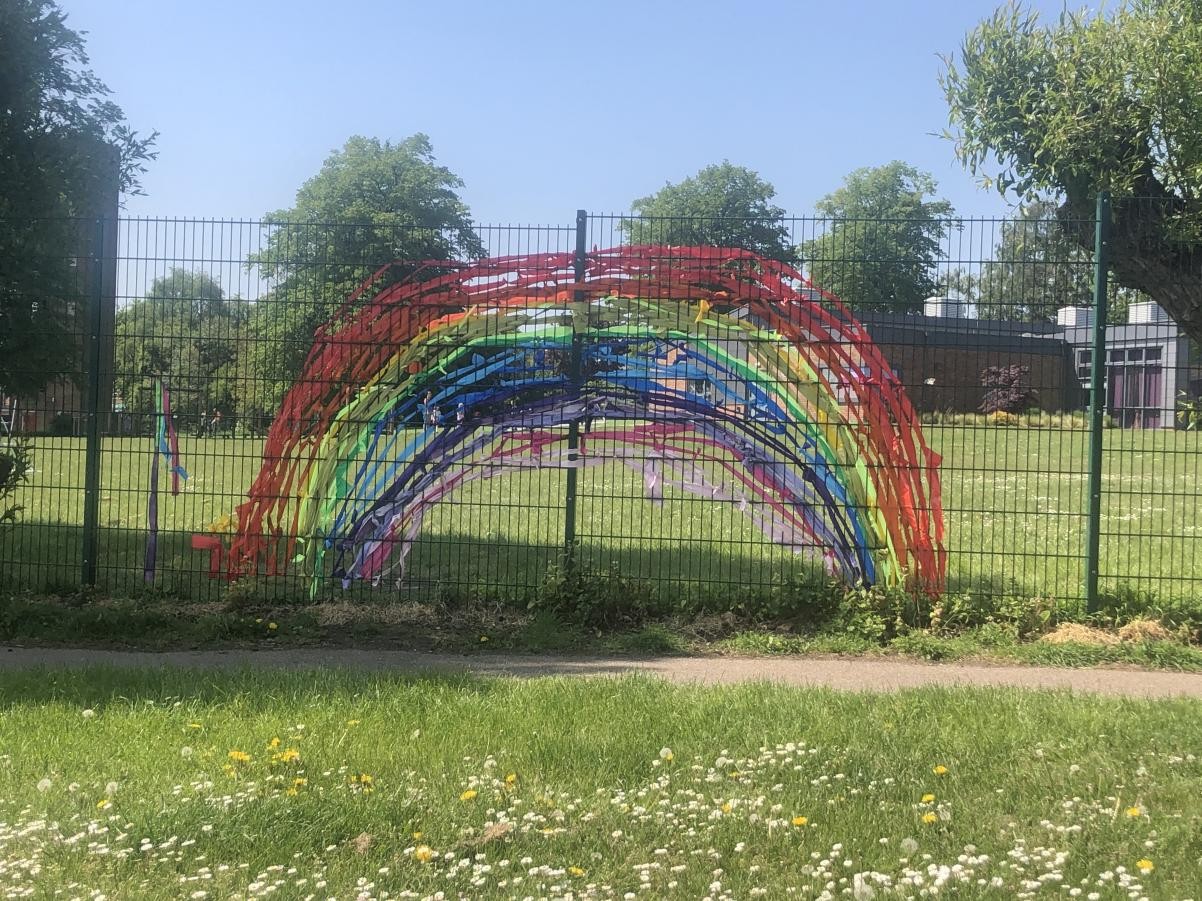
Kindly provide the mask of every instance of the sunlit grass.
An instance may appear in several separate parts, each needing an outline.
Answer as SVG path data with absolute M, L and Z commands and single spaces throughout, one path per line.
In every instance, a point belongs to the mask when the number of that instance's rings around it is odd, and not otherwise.
M 922 690 L 889 695 L 856 695 L 755 685 L 724 689 L 676 687 L 650 680 L 493 680 L 312 672 L 87 671 L 7 674 L 0 678 L 0 880 L 6 891 L 120 898 L 241 897 L 274 893 L 276 897 L 544 897 L 767 897 L 835 895 L 917 897 L 935 884 L 962 897 L 1015 898 L 1023 893 L 1180 898 L 1202 893 L 1200 865 L 1202 705 L 1188 701 L 1130 701 L 999 690 Z

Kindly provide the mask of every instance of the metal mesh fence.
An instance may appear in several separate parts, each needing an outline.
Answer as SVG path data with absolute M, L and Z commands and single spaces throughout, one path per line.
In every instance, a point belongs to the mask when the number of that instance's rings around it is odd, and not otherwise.
M 1072 237 L 1095 233 L 1093 218 L 1057 221 L 1049 208 L 1014 219 L 919 221 L 668 219 L 583 214 L 574 226 L 486 227 L 454 232 L 413 226 L 142 219 L 71 224 L 78 243 L 44 263 L 72 277 L 65 299 L 75 362 L 2 399 L 2 440 L 29 442 L 34 469 L 14 500 L 25 509 L 0 535 L 0 567 L 9 586 L 51 591 L 90 581 L 113 593 L 150 585 L 189 597 L 213 597 L 239 581 L 297 597 L 429 598 L 446 593 L 516 599 L 529 595 L 559 566 L 613 574 L 675 597 L 744 596 L 817 572 L 880 585 L 918 579 L 934 589 L 1083 600 L 1090 514 L 1090 385 L 1098 365 L 1105 393 L 1098 524 L 1102 589 L 1136 589 L 1170 597 L 1197 597 L 1199 440 L 1191 405 L 1202 390 L 1199 348 L 1146 296 L 1111 282 L 1102 353 L 1093 346 L 1095 257 Z M 1174 253 L 1193 265 L 1199 244 L 1183 235 Z

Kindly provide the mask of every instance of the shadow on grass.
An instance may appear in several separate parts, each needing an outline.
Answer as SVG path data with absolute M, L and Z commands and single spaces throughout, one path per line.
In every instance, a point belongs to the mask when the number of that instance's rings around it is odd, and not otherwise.
M 403 581 L 383 581 L 377 586 L 357 581 L 345 590 L 333 577 L 322 581 L 315 597 L 324 600 L 344 599 L 383 602 L 391 600 L 441 600 L 449 596 L 525 602 L 543 583 L 550 569 L 564 558 L 561 546 L 446 532 L 422 535 L 409 554 Z M 664 538 L 600 540 L 584 539 L 577 544 L 576 559 L 582 567 L 621 575 L 625 580 L 649 584 L 669 597 L 694 598 L 770 587 L 813 570 L 807 558 L 770 543 L 734 545 L 703 539 Z M 82 527 L 24 521 L 0 537 L 0 562 L 6 571 L 4 588 L 60 593 L 79 587 Z M 191 533 L 163 531 L 158 535 L 158 565 L 153 587 L 162 594 L 195 600 L 215 600 L 227 593 L 227 581 L 209 576 L 209 553 L 191 549 Z M 147 589 L 143 569 L 147 538 L 142 530 L 103 527 L 99 540 L 97 590 L 113 594 Z M 255 576 L 256 595 L 279 600 L 308 600 L 313 584 L 294 568 L 288 576 Z
M 165 666 L 148 654 L 130 654 L 129 665 L 96 664 L 81 659 L 78 666 L 57 659 L 62 652 L 46 652 L 45 665 L 16 669 L 6 664 L 0 672 L 0 710 L 57 703 L 96 711 L 115 706 L 127 709 L 152 701 L 159 704 L 193 700 L 209 703 L 237 703 L 240 709 L 268 713 L 282 701 L 307 697 L 317 700 L 396 691 L 427 695 L 434 698 L 447 693 L 486 696 L 496 691 L 496 683 L 482 675 L 463 672 L 389 672 L 364 670 L 306 668 L 304 679 L 297 679 L 297 667 L 274 668 L 265 663 L 220 669 L 199 664 Z

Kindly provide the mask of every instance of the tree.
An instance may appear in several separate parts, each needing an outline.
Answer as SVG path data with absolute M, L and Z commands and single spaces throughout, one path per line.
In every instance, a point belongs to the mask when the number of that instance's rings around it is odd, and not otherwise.
M 139 178 L 151 158 L 155 135 L 142 139 L 128 127 L 122 110 L 108 98 L 109 90 L 89 69 L 82 35 L 67 26 L 65 15 L 54 0 L 3 0 L 0 4 L 0 187 L 0 361 L 0 393 L 31 394 L 42 388 L 53 374 L 75 370 L 81 344 L 75 334 L 73 297 L 78 291 L 71 249 L 81 246 L 78 226 L 69 219 L 79 213 L 79 202 L 105 174 L 104 145 L 114 146 L 120 156 L 120 187 L 127 193 L 139 193 Z
M 1028 366 L 1017 364 L 988 367 L 981 372 L 980 380 L 982 387 L 986 388 L 978 409 L 984 413 L 1021 413 L 1037 402 L 1039 393 L 1028 384 L 1030 370 Z
M 1001 235 L 990 260 L 983 263 L 977 273 L 965 268 L 954 269 L 940 280 L 941 290 L 962 296 L 974 305 L 978 318 L 1036 322 L 1054 322 L 1059 309 L 1066 306 L 1093 307 L 1094 273 L 1093 257 L 1065 233 L 1059 224 L 1056 204 L 1044 200 L 1020 205 L 1018 218 L 1002 223 Z M 1149 299 L 1142 293 L 1119 286 L 1112 276 L 1108 284 L 1108 321 L 1112 324 L 1126 323 L 1129 305 Z
M 154 280 L 144 297 L 117 312 L 115 351 L 117 374 L 115 389 L 131 403 L 158 377 L 167 377 L 172 391 L 174 412 L 194 421 L 217 407 L 229 415 L 235 410 L 236 363 L 247 320 L 247 303 L 238 299 L 226 299 L 222 288 L 206 273 L 173 267 L 167 274 Z
M 880 167 L 856 169 L 845 178 L 844 185 L 818 202 L 817 212 L 831 220 L 828 232 L 803 244 L 800 250 L 811 279 L 854 309 L 900 312 L 920 312 L 924 300 L 938 291 L 935 270 L 943 240 L 952 226 L 953 206 L 946 200 L 933 198 L 938 185 L 932 176 L 898 160 Z
M 397 143 L 355 135 L 325 160 L 320 171 L 299 188 L 293 208 L 268 213 L 264 222 L 270 228 L 263 249 L 249 260 L 272 285 L 269 295 L 255 306 L 252 326 L 256 338 L 249 355 L 257 381 L 245 387 L 243 409 L 273 410 L 300 372 L 318 326 L 324 323 L 364 279 L 383 265 L 396 260 L 420 261 L 478 257 L 484 250 L 471 222 L 468 209 L 456 193 L 464 182 L 436 161 L 427 135 L 416 134 Z M 401 267 L 388 276 L 396 280 L 412 271 Z
M 1061 230 L 1058 223 L 1055 203 L 1035 201 L 1020 207 L 1017 219 L 1004 223 L 993 259 L 984 264 L 977 285 L 977 304 L 979 318 L 1027 321 L 1055 321 L 1058 308 L 1069 306 L 1092 306 L 1094 273 L 1091 255 Z
M 1096 193 L 1106 189 L 1114 195 L 1110 255 L 1113 274 L 1123 287 L 1142 291 L 1156 301 L 1195 339 L 1202 336 L 1202 95 L 1195 89 L 1202 66 L 1202 4 L 1195 0 L 1135 0 L 1108 17 L 1066 12 L 1053 26 L 1041 26 L 1036 15 L 1017 5 L 1003 7 L 968 34 L 957 58 L 948 58 L 941 81 L 950 109 L 949 138 L 955 141 L 957 156 L 968 169 L 1001 192 L 1026 200 L 1055 199 L 1060 227 L 1083 251 L 1093 250 Z
M 786 211 L 772 203 L 776 189 L 752 170 L 725 162 L 707 167 L 677 184 L 668 183 L 655 194 L 634 200 L 631 205 L 632 212 L 643 218 L 622 220 L 619 226 L 633 244 L 702 245 L 743 248 L 772 259 L 791 262 L 796 256 L 787 227 L 782 222 Z

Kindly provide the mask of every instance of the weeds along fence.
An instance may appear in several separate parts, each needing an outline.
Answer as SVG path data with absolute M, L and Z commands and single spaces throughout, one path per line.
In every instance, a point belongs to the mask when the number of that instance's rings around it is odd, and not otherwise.
M 675 600 L 748 599 L 821 573 L 880 584 L 921 577 L 935 589 L 1096 603 L 1100 591 L 1139 590 L 1168 598 L 1197 597 L 1200 586 L 1198 413 L 1202 368 L 1197 345 L 1142 294 L 1098 278 L 1109 266 L 1085 248 L 1099 229 L 1094 215 L 1060 222 L 1040 208 L 1019 219 L 843 220 L 658 219 L 581 213 L 565 226 L 488 226 L 456 231 L 404 225 L 137 218 L 29 225 L 29 233 L 59 236 L 34 248 L 0 289 L 25 316 L 29 351 L 6 364 L 0 442 L 27 447 L 32 468 L 9 502 L 23 509 L 0 533 L 0 572 L 7 587 L 66 591 L 87 583 L 118 594 L 150 585 L 191 598 L 215 597 L 234 583 L 291 597 L 522 598 L 566 570 Z M 1202 257 L 1185 236 L 1175 249 L 1183 272 Z

